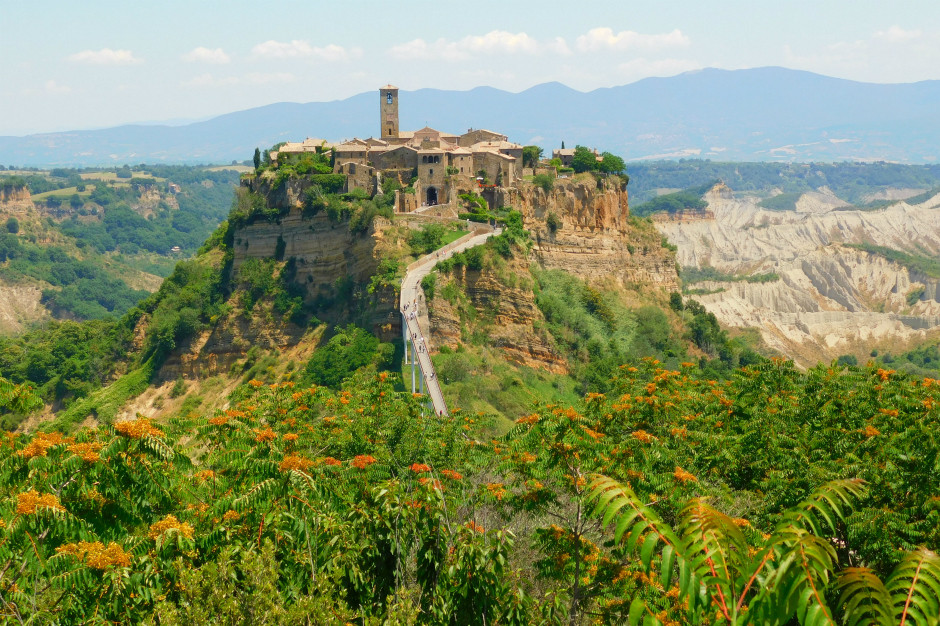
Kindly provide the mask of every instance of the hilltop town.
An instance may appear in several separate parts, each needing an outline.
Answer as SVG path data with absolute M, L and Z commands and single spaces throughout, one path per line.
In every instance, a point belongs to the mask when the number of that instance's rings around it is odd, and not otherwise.
M 286 142 L 269 153 L 270 160 L 279 166 L 296 163 L 308 155 L 332 153 L 334 173 L 346 176 L 345 192 L 361 189 L 371 196 L 381 188 L 383 179 L 393 178 L 400 187 L 413 190 L 413 196 L 396 200 L 397 211 L 403 212 L 455 202 L 459 193 L 483 188 L 510 187 L 518 180 L 536 173 L 538 163 L 529 163 L 530 167 L 524 167 L 523 146 L 510 141 L 507 135 L 485 129 L 470 129 L 459 135 L 427 127 L 412 131 L 401 130 L 399 118 L 399 89 L 391 84 L 379 88 L 379 137 L 355 138 L 336 143 L 320 139 L 308 138 L 301 142 Z M 576 149 L 561 149 L 553 151 L 555 163 L 563 167 L 571 166 Z M 599 163 L 603 158 L 594 149 L 593 154 Z

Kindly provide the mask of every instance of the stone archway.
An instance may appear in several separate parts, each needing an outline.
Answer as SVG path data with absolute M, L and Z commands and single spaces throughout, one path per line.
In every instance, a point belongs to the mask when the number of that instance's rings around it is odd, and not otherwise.
M 432 186 L 427 188 L 426 195 L 426 204 L 429 206 L 433 206 L 438 204 L 438 193 L 436 188 Z

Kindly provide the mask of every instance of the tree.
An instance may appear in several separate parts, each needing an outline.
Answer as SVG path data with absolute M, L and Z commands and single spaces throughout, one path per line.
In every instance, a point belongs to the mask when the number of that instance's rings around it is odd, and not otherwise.
M 261 164 L 261 159 L 260 148 L 256 147 L 253 158 L 253 163 L 256 170 L 260 168 Z
M 599 165 L 600 171 L 608 173 L 617 174 L 624 172 L 625 168 L 625 163 L 623 159 L 609 152 L 602 152 L 602 160 Z
M 906 554 L 884 583 L 867 567 L 847 567 L 838 572 L 838 553 L 826 538 L 838 533 L 847 513 L 867 494 L 867 485 L 860 479 L 831 480 L 782 515 L 773 532 L 754 542 L 745 531 L 750 522 L 730 518 L 699 499 L 690 500 L 678 516 L 678 527 L 673 529 L 626 485 L 598 474 L 590 486 L 588 500 L 596 500 L 595 517 L 603 516 L 604 527 L 616 519 L 615 542 L 624 544 L 642 560 L 650 587 L 660 590 L 675 585 L 676 597 L 687 604 L 687 613 L 693 623 L 701 623 L 703 617 L 717 616 L 721 623 L 733 625 L 794 623 L 790 620 L 796 616 L 801 624 L 836 624 L 833 607 L 840 608 L 844 624 L 880 624 L 935 623 L 921 618 L 936 614 L 940 585 L 940 558 L 924 548 Z M 638 593 L 631 601 L 627 624 L 661 624 L 659 612 Z M 675 476 L 686 474 L 677 466 Z
M 538 164 L 543 155 L 543 150 L 541 147 L 533 145 L 523 146 L 523 166 L 535 168 Z
M 578 145 L 575 149 L 574 155 L 572 161 L 572 166 L 576 173 L 580 173 L 590 171 L 598 170 L 598 163 L 595 155 L 593 151 L 586 147 Z
M 19 223 L 16 217 L 10 217 L 6 223 L 6 228 L 9 233 L 14 234 L 19 233 Z

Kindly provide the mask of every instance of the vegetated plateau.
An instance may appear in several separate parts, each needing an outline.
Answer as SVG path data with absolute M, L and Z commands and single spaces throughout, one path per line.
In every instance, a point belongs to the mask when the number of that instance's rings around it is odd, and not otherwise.
M 911 371 L 880 362 L 819 364 L 804 370 L 772 353 L 753 328 L 723 329 L 705 296 L 682 294 L 682 275 L 722 289 L 773 285 L 786 279 L 762 266 L 698 265 L 698 275 L 675 266 L 687 242 L 661 230 L 716 219 L 733 195 L 706 179 L 681 188 L 664 177 L 660 189 L 690 189 L 675 221 L 638 217 L 627 211 L 625 178 L 600 173 L 522 180 L 485 198 L 470 187 L 456 197 L 458 219 L 436 220 L 394 212 L 403 187 L 344 193 L 320 154 L 288 168 L 264 163 L 244 175 L 227 220 L 151 294 L 117 318 L 56 322 L 0 345 L 0 396 L 7 428 L 21 427 L 0 449 L 0 471 L 9 496 L 0 502 L 0 592 L 5 620 L 160 623 L 211 622 L 224 615 L 233 623 L 573 624 L 586 623 L 909 623 L 933 615 L 940 577 L 937 493 L 938 359 L 929 341 L 907 355 Z M 397 289 L 408 264 L 464 235 L 467 219 L 499 223 L 503 233 L 439 263 L 423 282 L 431 348 L 450 414 L 434 416 L 405 383 Z M 880 250 L 846 248 L 928 273 L 930 261 Z

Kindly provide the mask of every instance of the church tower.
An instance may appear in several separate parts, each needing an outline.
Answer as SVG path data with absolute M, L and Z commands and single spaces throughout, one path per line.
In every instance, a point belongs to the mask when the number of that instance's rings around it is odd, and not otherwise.
M 380 89 L 380 130 L 382 139 L 395 138 L 399 137 L 398 89 L 398 88 L 389 84 Z

